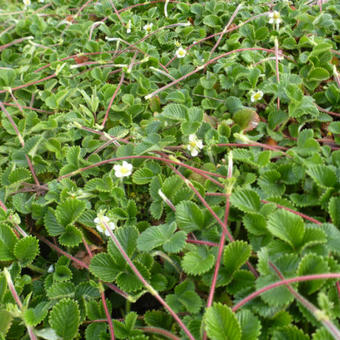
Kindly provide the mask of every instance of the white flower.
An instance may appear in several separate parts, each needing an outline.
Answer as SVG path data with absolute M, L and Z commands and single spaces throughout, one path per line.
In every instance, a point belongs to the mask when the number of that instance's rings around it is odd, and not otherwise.
M 37 2 L 41 3 L 44 3 L 44 0 L 40 0 Z
M 53 273 L 54 269 L 54 267 L 52 263 L 48 268 L 47 271 L 49 273 Z
M 29 0 L 23 0 L 23 2 L 25 9 L 29 6 L 31 5 L 31 1 Z
M 253 93 L 251 96 L 251 102 L 254 102 L 262 99 L 263 95 L 263 92 L 261 90 L 257 90 L 259 91 Z
M 96 229 L 101 233 L 105 233 L 106 236 L 110 236 L 110 234 L 106 227 L 105 228 L 105 224 L 112 230 L 114 230 L 116 226 L 115 225 L 113 222 L 110 222 L 110 218 L 104 215 L 100 214 L 94 219 L 94 221 L 96 225 Z
M 178 58 L 182 58 L 186 56 L 187 52 L 184 48 L 181 47 L 177 49 L 176 53 L 176 57 Z
M 152 29 L 153 23 L 148 24 L 144 25 L 143 29 L 145 30 L 148 35 L 150 33 Z
M 113 167 L 115 171 L 115 176 L 119 178 L 124 177 L 130 176 L 132 172 L 133 167 L 132 164 L 129 163 L 125 161 L 123 161 L 122 165 L 118 165 L 118 164 Z
M 190 136 L 189 134 L 189 143 L 187 146 L 187 148 L 190 152 L 192 156 L 197 156 L 201 148 L 202 150 L 203 146 L 202 140 L 198 139 L 196 135 L 195 134 L 191 134 Z
M 127 31 L 126 31 L 128 34 L 131 33 L 131 20 L 129 20 L 126 27 L 127 29 Z
M 274 11 L 270 13 L 269 14 L 269 23 L 279 25 L 282 21 L 280 13 L 278 11 Z

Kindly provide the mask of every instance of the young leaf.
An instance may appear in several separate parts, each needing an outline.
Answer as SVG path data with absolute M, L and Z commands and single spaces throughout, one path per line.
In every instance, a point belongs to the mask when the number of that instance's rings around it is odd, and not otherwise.
M 23 316 L 24 319 L 26 324 L 34 327 L 35 326 L 39 324 L 47 316 L 49 308 L 50 308 L 51 304 L 50 302 L 41 302 L 33 308 L 29 308 L 24 311 Z
M 213 306 L 208 308 L 205 313 L 204 317 L 204 321 L 205 329 L 208 335 L 211 340 L 241 340 L 241 330 L 240 325 L 235 315 L 228 306 L 218 303 L 214 303 Z
M 46 212 L 44 216 L 44 224 L 46 228 L 49 235 L 52 236 L 57 236 L 64 232 L 65 228 L 59 223 L 58 222 L 55 215 L 55 211 L 53 209 L 49 207 Z
M 66 225 L 65 231 L 60 235 L 59 240 L 60 244 L 64 246 L 70 247 L 74 247 L 78 245 L 78 244 L 82 242 L 82 234 L 79 229 L 74 226 L 70 225 L 68 225 L 67 227 Z
M 37 239 L 35 237 L 31 236 L 27 236 L 27 237 L 20 239 L 15 245 L 14 249 L 14 253 L 15 257 L 19 260 L 20 264 L 24 267 L 32 263 L 35 257 L 38 255 L 39 251 L 39 243 Z
M 78 328 L 80 320 L 80 314 L 79 310 L 78 305 L 74 300 L 68 299 L 63 299 L 54 306 L 50 314 L 49 318 L 49 322 L 52 327 L 60 337 L 61 337 L 65 340 L 73 339 L 76 335 L 78 331 Z

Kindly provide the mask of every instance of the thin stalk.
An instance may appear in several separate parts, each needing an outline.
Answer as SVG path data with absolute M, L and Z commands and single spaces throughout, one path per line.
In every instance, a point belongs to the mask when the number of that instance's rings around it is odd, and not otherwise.
M 243 299 L 236 304 L 232 309 L 233 312 L 235 312 L 244 305 L 260 295 L 272 289 L 285 285 L 296 282 L 300 282 L 307 281 L 323 279 L 335 279 L 340 278 L 340 273 L 326 273 L 324 274 L 317 274 L 301 276 L 283 280 L 274 283 L 266 286 L 254 292 Z
M 80 266 L 86 269 L 89 269 L 89 266 L 87 264 L 71 255 L 60 248 L 48 240 L 43 236 L 39 235 L 36 235 L 36 237 L 53 249 L 57 252 L 65 256 L 76 263 Z M 114 285 L 110 283 L 105 283 L 105 284 L 118 294 L 127 299 L 130 299 L 130 296 L 126 293 Z
M 112 7 L 120 22 L 123 26 L 126 26 L 119 13 L 117 10 L 117 9 L 112 0 L 109 0 L 110 3 Z
M 158 334 L 166 337 L 173 340 L 180 340 L 182 339 L 174 335 L 168 331 L 160 328 L 152 327 L 140 327 L 137 329 L 139 329 L 147 333 L 149 333 Z
M 340 117 L 340 113 L 338 113 L 326 110 L 316 104 L 317 107 L 319 111 L 326 113 L 330 115 L 337 116 L 335 117 Z
M 279 66 L 279 55 L 278 40 L 276 36 L 275 39 L 275 61 L 276 79 L 278 84 L 280 83 Z M 277 108 L 279 111 L 280 107 L 280 99 L 281 98 L 277 97 Z
M 137 156 L 133 155 L 135 156 L 129 156 L 119 157 L 113 158 L 92 164 L 88 166 L 77 170 L 59 177 L 56 179 L 59 181 L 65 178 L 71 177 L 80 173 L 86 170 L 99 166 L 122 160 L 133 159 L 151 159 L 161 161 L 166 163 L 173 164 L 179 166 L 184 167 L 195 172 L 199 174 L 206 174 L 212 176 L 218 177 L 225 178 L 225 176 L 196 168 L 181 162 L 154 156 Z
M 4 113 L 15 131 L 20 143 L 23 149 L 25 147 L 25 143 L 23 138 L 16 124 L 11 116 L 1 101 L 0 102 L 0 107 L 1 109 Z M 40 184 L 34 170 L 33 165 L 30 159 L 26 153 L 25 155 L 25 159 L 26 157 L 27 162 L 33 178 L 37 186 L 40 186 Z
M 34 37 L 32 36 L 26 36 L 28 37 L 24 37 L 22 38 L 16 39 L 11 42 L 0 46 L 0 51 L 1 51 L 11 46 L 19 43 L 23 41 L 28 40 L 34 39 Z
M 18 224 L 14 224 L 14 225 L 16 229 L 17 230 L 13 230 L 17 233 L 16 234 L 18 237 L 19 239 L 19 235 L 24 236 L 22 237 L 27 237 L 28 235 Z M 7 212 L 7 208 L 4 203 L 0 200 L 0 207 L 6 212 Z M 8 217 L 12 220 L 12 216 Z
M 101 282 L 99 280 L 99 287 L 101 298 L 105 313 L 108 323 L 109 327 L 111 340 L 115 340 L 114 330 L 111 317 L 109 313 L 105 297 L 105 291 L 103 286 Z
M 10 274 L 7 268 L 5 267 L 3 270 L 4 275 L 7 282 L 8 287 L 10 291 L 20 310 L 24 309 L 19 296 L 17 293 Z M 37 338 L 35 335 L 32 327 L 25 324 L 30 338 L 32 340 L 37 340 Z
M 273 146 L 257 142 L 248 144 L 238 143 L 224 143 L 214 144 L 217 146 L 221 147 L 225 146 L 232 147 L 260 147 L 264 149 L 272 150 L 273 151 L 277 151 L 288 150 L 288 148 L 280 146 Z
M 110 234 L 112 240 L 130 267 L 137 277 L 142 283 L 147 290 L 164 306 L 173 317 L 185 333 L 189 338 L 191 340 L 196 340 L 178 316 L 173 310 L 158 293 L 144 278 L 133 263 L 125 251 L 117 238 L 107 224 L 104 222 L 106 229 Z
M 287 287 L 290 292 L 315 318 L 322 323 L 327 330 L 336 340 L 340 340 L 340 333 L 336 326 L 333 323 L 325 314 L 306 299 L 293 288 L 292 288 L 290 284 L 287 284 Z M 279 278 L 283 280 L 285 279 L 284 277 L 278 268 L 271 262 L 269 262 L 269 264 L 273 269 L 279 277 Z
M 13 88 L 4 90 L 0 90 L 0 93 L 5 93 L 11 90 L 12 91 L 13 91 L 24 88 L 28 87 L 32 85 L 34 85 L 49 79 L 56 77 L 57 75 L 58 74 L 54 73 L 52 75 L 45 77 L 36 81 L 35 81 L 18 86 Z
M 231 54 L 240 52 L 253 50 L 264 51 L 268 53 L 274 53 L 276 52 L 270 49 L 260 48 L 241 48 L 235 50 L 224 53 L 210 60 L 203 65 L 202 65 L 198 67 L 192 71 L 186 74 L 174 81 L 156 90 L 150 94 L 146 96 L 145 95 L 145 99 L 149 99 L 159 93 L 177 84 L 183 80 L 184 80 L 194 74 L 204 69 L 209 65 L 216 62 L 218 60 Z
M 218 244 L 213 242 L 207 241 L 198 240 L 190 239 L 189 238 L 185 241 L 188 243 L 196 244 L 200 244 L 214 247 L 218 247 L 220 245 Z
M 110 102 L 106 111 L 104 119 L 102 123 L 102 126 L 105 127 L 106 122 L 108 118 L 108 115 L 114 100 L 118 93 L 124 80 L 125 76 L 125 72 L 122 72 L 120 80 L 111 98 Z

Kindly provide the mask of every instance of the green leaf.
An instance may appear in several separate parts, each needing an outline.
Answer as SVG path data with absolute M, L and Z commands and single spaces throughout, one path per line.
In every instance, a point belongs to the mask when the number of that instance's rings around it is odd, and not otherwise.
M 329 187 L 333 187 L 337 181 L 337 177 L 335 171 L 328 167 L 324 165 L 317 165 L 315 166 L 309 167 L 308 171 L 307 169 L 307 174 L 309 174 L 313 179 L 316 183 L 318 185 L 325 188 Z
M 242 310 L 236 314 L 236 316 L 241 327 L 241 340 L 257 340 L 259 337 L 261 329 L 261 324 L 259 320 L 253 313 L 248 310 Z
M 46 291 L 47 297 L 52 300 L 55 299 L 70 298 L 74 297 L 75 291 L 75 287 L 73 283 L 71 282 L 54 282 Z
M 149 326 L 150 326 L 171 330 L 172 320 L 170 315 L 162 311 L 158 310 L 154 310 L 150 311 L 150 310 L 145 313 L 144 318 L 145 323 Z
M 68 225 L 67 227 L 66 225 L 65 231 L 60 235 L 59 240 L 60 244 L 64 246 L 70 247 L 74 247 L 78 245 L 78 244 L 82 242 L 82 234 L 80 230 L 74 226 L 70 225 Z
M 221 25 L 221 23 L 219 17 L 215 15 L 207 15 L 206 17 L 205 15 L 203 21 L 204 25 L 214 28 L 216 27 L 220 27 Z
M 304 256 L 299 265 L 297 273 L 300 276 L 312 274 L 328 273 L 329 269 L 327 259 L 321 256 L 311 253 Z M 324 284 L 327 280 L 313 280 L 311 281 L 301 282 L 299 285 L 299 290 L 305 294 L 310 295 L 319 290 Z
M 117 268 L 116 264 L 113 259 L 109 254 L 105 253 L 101 253 L 96 255 L 91 259 L 91 261 L 89 269 L 91 273 L 100 279 L 107 282 L 112 282 L 116 277 L 119 273 L 121 269 Z
M 259 196 L 258 195 L 255 191 L 248 189 L 243 189 L 232 193 L 230 200 L 231 204 L 235 207 L 236 207 L 242 211 L 248 213 L 258 213 L 259 210 L 261 205 Z
M 320 67 L 316 67 L 309 72 L 308 77 L 310 81 L 321 81 L 329 79 L 330 75 L 328 71 L 325 69 Z
M 226 276 L 231 278 L 237 270 L 241 268 L 241 267 L 248 259 L 251 253 L 252 248 L 249 244 L 244 241 L 236 240 L 236 241 L 229 243 L 227 247 L 225 247 L 223 257 L 223 261 L 225 268 L 226 272 Z
M 116 281 L 119 287 L 123 290 L 129 293 L 133 293 L 143 288 L 143 284 L 129 266 L 124 271 L 119 273 L 116 279 Z M 149 281 L 151 276 L 150 272 L 145 265 L 137 261 L 133 261 L 134 264 L 140 273 L 144 278 L 145 280 Z
M 53 209 L 49 207 L 46 212 L 44 216 L 44 223 L 48 233 L 51 236 L 57 236 L 64 232 L 65 230 L 64 226 L 63 226 L 59 223 L 58 222 L 55 215 L 55 211 Z
M 296 250 L 301 244 L 303 240 L 305 229 L 304 222 L 301 217 L 294 214 L 285 210 L 281 209 L 282 210 L 277 210 L 273 213 L 269 215 L 267 226 L 268 230 L 275 236 L 291 245 Z
M 60 265 L 56 265 L 55 270 L 53 274 L 53 279 L 56 281 L 62 282 L 63 281 L 68 281 L 72 279 L 72 271 L 66 265 L 62 265 L 58 264 Z
M 2 223 L 1 225 L 0 223 L 0 261 L 10 261 L 15 259 L 14 252 L 15 245 L 18 240 L 11 228 L 7 225 Z
M 195 288 L 194 284 L 191 280 L 187 279 L 175 287 L 175 294 L 168 294 L 166 297 L 166 301 L 176 313 L 183 312 L 187 311 L 195 314 L 199 312 L 202 306 L 202 301 L 198 294 L 195 292 Z
M 54 306 L 50 314 L 49 318 L 49 322 L 52 328 L 56 331 L 57 335 L 61 336 L 64 340 L 73 339 L 76 335 L 78 331 L 78 327 L 80 322 L 80 314 L 78 304 L 74 301 L 70 299 L 63 299 Z
M 218 303 L 214 303 L 212 307 L 207 308 L 204 317 L 204 323 L 207 334 L 211 340 L 241 340 L 241 330 L 240 325 L 235 315 L 228 306 Z
M 331 122 L 328 126 L 329 133 L 330 132 L 334 134 L 340 134 L 340 121 L 335 121 L 337 122 Z
M 167 251 L 173 250 L 173 252 L 178 252 L 185 246 L 186 233 L 180 232 L 175 233 L 176 227 L 175 222 L 170 224 L 166 224 L 155 226 L 150 227 L 145 230 L 138 238 L 137 242 L 137 246 L 140 251 L 148 252 L 157 247 L 163 245 L 164 249 L 167 249 Z
M 187 253 L 184 256 L 181 263 L 183 269 L 185 273 L 193 275 L 200 275 L 210 270 L 213 266 L 215 261 L 215 257 L 209 250 L 206 246 L 193 246 L 191 250 Z
M 0 310 L 0 337 L 1 335 L 3 339 L 7 339 L 5 337 L 12 323 L 13 317 L 11 313 L 9 311 L 5 310 Z
M 275 330 L 271 339 L 274 340 L 288 340 L 286 339 L 293 340 L 309 340 L 309 337 L 305 334 L 304 334 L 302 330 L 298 329 L 297 327 L 293 325 L 288 325 L 290 326 L 285 326 Z
M 176 206 L 176 210 L 175 214 L 176 218 L 176 222 L 179 228 L 189 233 L 195 230 L 199 230 L 203 229 L 204 225 L 204 216 L 201 209 L 193 202 L 189 201 L 182 201 Z
M 186 120 L 187 110 L 187 109 L 184 105 L 180 104 L 176 104 L 172 103 L 173 104 L 169 104 L 164 107 L 161 116 L 162 118 L 175 120 L 178 121 L 182 121 Z
M 135 171 L 132 177 L 134 183 L 141 185 L 145 184 L 150 183 L 154 175 L 152 171 L 150 169 L 143 167 L 145 168 L 140 168 Z
M 38 254 L 39 252 L 39 243 L 36 237 L 31 236 L 27 236 L 27 237 L 21 239 L 16 242 L 14 249 L 14 253 L 15 257 L 19 260 L 20 264 L 24 267 L 32 263 L 34 259 Z
M 10 184 L 15 184 L 29 181 L 31 178 L 31 174 L 29 170 L 25 168 L 17 168 L 10 173 L 8 178 L 10 182 Z
M 84 211 L 86 205 L 84 201 L 81 201 L 77 199 L 69 198 L 57 206 L 57 208 L 55 214 L 57 220 L 62 226 L 66 226 L 76 221 Z
M 332 197 L 329 202 L 328 209 L 330 215 L 332 220 L 333 224 L 339 227 L 340 227 L 340 197 Z
M 321 228 L 325 233 L 327 237 L 327 244 L 326 242 L 328 249 L 332 252 L 336 252 L 340 254 L 340 241 L 339 243 L 340 237 L 340 232 L 338 228 L 337 228 L 332 224 L 327 223 L 323 223 L 320 227 L 320 225 L 315 226 L 318 228 Z
M 29 308 L 23 312 L 23 320 L 24 318 L 26 324 L 34 327 L 44 320 L 48 313 L 49 307 L 50 309 L 51 303 L 49 302 L 41 302 L 38 304 L 33 308 Z

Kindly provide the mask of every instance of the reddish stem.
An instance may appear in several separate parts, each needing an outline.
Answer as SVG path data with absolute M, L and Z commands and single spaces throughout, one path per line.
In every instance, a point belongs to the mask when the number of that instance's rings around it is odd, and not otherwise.
M 230 147 L 259 147 L 270 150 L 275 151 L 289 150 L 288 149 L 288 148 L 280 146 L 273 146 L 257 142 L 255 143 L 250 144 L 236 143 L 230 143 L 214 144 L 217 146 L 221 147 L 225 146 Z
M 28 83 L 12 88 L 10 89 L 13 91 L 24 88 L 28 87 L 32 85 L 34 85 L 49 79 L 53 78 L 57 76 L 56 73 L 53 74 L 44 78 L 40 79 L 39 80 Z M 9 91 L 8 90 L 0 90 L 0 93 L 4 93 Z
M 331 115 L 338 117 L 340 117 L 340 113 L 332 112 L 333 111 L 328 111 L 317 105 L 316 106 L 318 109 L 320 111 L 328 114 Z
M 125 72 L 122 72 L 121 77 L 119 83 L 116 88 L 111 98 L 110 102 L 106 111 L 104 119 L 102 123 L 102 126 L 105 127 L 106 122 L 108 118 L 108 115 L 114 100 L 118 93 L 119 89 L 120 89 L 125 77 Z
M 197 240 L 191 239 L 187 239 L 186 242 L 189 243 L 195 244 L 199 244 L 215 247 L 219 246 L 219 244 L 207 241 Z
M 101 298 L 105 313 L 108 323 L 109 327 L 111 340 L 115 340 L 114 330 L 112 320 L 108 310 L 107 304 L 105 298 L 105 294 L 104 289 L 101 284 L 100 290 Z
M 125 251 L 117 238 L 107 224 L 104 222 L 106 229 L 110 234 L 111 238 L 118 249 L 130 267 L 137 277 L 142 283 L 149 292 L 164 306 L 177 322 L 184 332 L 189 338 L 191 340 L 195 340 L 195 339 L 185 325 L 178 316 L 173 310 L 158 293 L 144 278 L 133 263 Z
M 27 36 L 29 37 L 25 37 L 14 40 L 11 42 L 0 46 L 0 51 L 1 51 L 13 45 L 21 42 L 27 40 L 33 39 L 33 37 L 31 36 Z
M 293 278 L 282 280 L 266 286 L 254 292 L 243 299 L 235 305 L 232 309 L 233 312 L 235 312 L 241 307 L 250 301 L 262 294 L 274 288 L 296 282 L 307 281 L 323 279 L 333 279 L 340 278 L 340 273 L 328 273 L 324 274 L 317 274 L 301 276 Z

